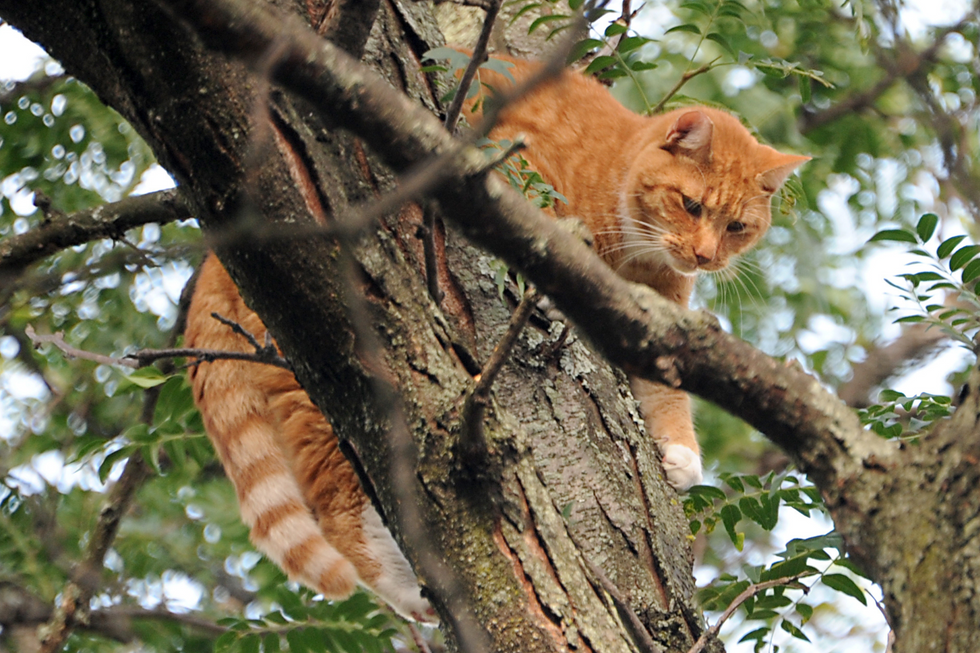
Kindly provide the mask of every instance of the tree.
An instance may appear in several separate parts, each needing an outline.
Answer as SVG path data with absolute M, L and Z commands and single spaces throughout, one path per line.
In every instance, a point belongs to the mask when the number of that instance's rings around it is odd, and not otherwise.
M 784 560 L 709 591 L 706 605 L 725 605 L 744 590 L 759 595 L 742 606 L 764 617 L 831 547 L 881 586 L 897 651 L 915 651 L 939 641 L 950 650 L 969 650 L 978 620 L 976 373 L 970 371 L 949 419 L 943 398 L 888 396 L 864 413 L 871 429 L 812 377 L 727 334 L 705 313 L 684 310 L 613 275 L 574 234 L 544 217 L 493 173 L 485 155 L 447 133 L 433 114 L 441 94 L 420 68 L 426 52 L 443 43 L 433 15 L 462 8 L 402 2 L 226 4 L 182 1 L 136 8 L 116 1 L 47 2 L 0 2 L 0 15 L 38 42 L 127 121 L 179 183 L 179 195 L 114 205 L 114 213 L 62 216 L 98 201 L 57 183 L 24 234 L 2 241 L 5 331 L 20 341 L 19 361 L 49 379 L 53 390 L 80 384 L 79 369 L 49 351 L 38 360 L 29 353 L 27 324 L 65 329 L 70 343 L 91 351 L 122 351 L 141 333 L 156 347 L 167 339 L 145 314 L 138 324 L 122 324 L 122 294 L 98 276 L 119 258 L 127 275 L 161 260 L 188 260 L 186 251 L 60 250 L 146 222 L 195 216 L 251 306 L 269 327 L 302 384 L 334 424 L 438 608 L 450 643 L 468 650 L 588 648 L 687 651 L 705 630 L 691 580 L 689 532 L 720 521 L 736 543 L 742 517 L 767 527 L 781 501 L 807 511 L 822 499 L 837 528 L 832 538 L 791 543 Z M 905 276 L 924 306 L 917 318 L 971 343 L 970 301 L 976 249 L 961 240 L 930 245 L 939 217 L 921 217 L 914 201 L 883 199 L 885 153 L 939 149 L 943 203 L 976 217 L 976 135 L 963 127 L 976 117 L 976 11 L 919 47 L 903 36 L 895 7 L 858 5 L 850 16 L 820 5 L 747 8 L 730 0 L 675 8 L 682 52 L 640 57 L 646 39 L 629 29 L 630 9 L 600 39 L 578 40 L 573 53 L 591 56 L 587 71 L 637 81 L 620 89 L 647 109 L 681 89 L 708 100 L 732 83 L 725 65 L 767 75 L 732 103 L 777 142 L 801 142 L 824 156 L 804 175 L 796 234 L 808 245 L 830 231 L 815 209 L 831 172 L 878 191 L 877 197 L 851 193 L 865 229 L 893 220 L 875 239 L 908 241 L 940 268 Z M 3 627 L 45 621 L 40 642 L 51 650 L 84 621 L 94 595 L 94 631 L 124 640 L 134 611 L 107 609 L 149 574 L 183 566 L 209 586 L 221 571 L 217 561 L 240 546 L 185 523 L 174 532 L 204 547 L 187 559 L 135 552 L 176 519 L 166 500 L 200 491 L 208 524 L 234 531 L 229 494 L 204 480 L 215 473 L 181 379 L 141 371 L 126 382 L 149 387 L 141 407 L 91 381 L 63 400 L 39 435 L 19 441 L 11 461 L 54 448 L 101 456 L 101 472 L 128 459 L 101 512 L 93 492 L 26 494 L 10 481 L 3 502 L 11 564 L 5 586 L 22 605 Z M 722 476 L 734 496 L 702 488 L 682 503 L 662 481 L 652 443 L 640 434 L 622 374 L 584 344 L 583 336 L 620 368 L 697 393 L 757 428 L 779 446 L 816 489 L 773 476 L 760 494 L 746 488 L 747 476 Z M 769 306 L 727 313 L 744 336 L 781 345 L 815 314 L 861 317 L 855 291 L 783 287 L 758 299 Z M 303 630 L 269 620 L 220 635 L 242 647 L 279 646 L 281 632 L 294 651 L 328 641 L 345 648 L 381 646 L 342 627 L 367 613 L 361 598 L 338 611 L 274 593 L 287 616 L 313 619 Z M 501 369 L 486 406 L 469 399 L 521 296 L 504 272 L 469 242 L 485 247 L 547 295 L 575 325 L 570 336 L 543 320 L 531 323 Z M 178 644 L 140 625 L 140 636 L 160 648 L 198 647 L 225 629 L 222 624 L 142 611 L 134 616 L 187 622 Z M 51 161 L 53 132 L 20 128 L 38 162 L 19 169 L 19 185 L 28 187 Z M 845 345 L 802 356 L 809 367 L 835 386 L 846 373 Z M 570 23 L 561 3 L 510 25 L 532 35 Z M 841 266 L 825 249 L 797 244 L 796 265 Z M 105 138 L 116 145 L 109 167 L 138 160 L 139 142 Z M 85 543 L 64 539 L 62 518 L 87 514 Z M 888 439 L 908 417 L 935 421 L 909 439 Z M 768 256 L 786 256 L 789 219 L 776 226 Z M 761 319 L 779 305 L 792 307 L 790 328 L 773 328 Z M 822 573 L 826 585 L 860 596 L 849 575 Z M 192 228 L 169 224 L 163 243 L 185 243 Z M 861 404 L 895 367 L 850 393 Z M 19 108 L 43 121 L 55 95 Z M 859 341 L 869 345 L 874 324 L 854 325 Z M 440 301 L 431 300 L 425 276 L 439 278 Z M 65 281 L 85 287 L 80 299 L 66 293 Z M 144 485 L 154 468 L 169 476 Z M 70 166 L 46 180 L 64 182 Z

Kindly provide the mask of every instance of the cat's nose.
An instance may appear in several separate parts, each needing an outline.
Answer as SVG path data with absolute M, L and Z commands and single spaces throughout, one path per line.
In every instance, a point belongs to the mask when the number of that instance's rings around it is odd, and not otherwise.
M 709 256 L 705 256 L 701 254 L 696 252 L 696 259 L 699 266 L 702 266 L 712 261 L 714 259 Z

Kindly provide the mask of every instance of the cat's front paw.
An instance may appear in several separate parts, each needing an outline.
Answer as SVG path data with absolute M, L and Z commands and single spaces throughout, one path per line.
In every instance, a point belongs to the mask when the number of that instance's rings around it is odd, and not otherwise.
M 679 491 L 684 491 L 694 485 L 701 483 L 703 479 L 702 466 L 699 454 L 684 445 L 671 444 L 664 449 L 662 462 L 669 483 Z

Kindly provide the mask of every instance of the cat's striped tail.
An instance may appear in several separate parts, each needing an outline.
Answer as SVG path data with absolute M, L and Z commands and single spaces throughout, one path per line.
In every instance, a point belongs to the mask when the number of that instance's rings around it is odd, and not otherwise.
M 413 572 L 362 490 L 350 464 L 344 458 L 330 426 L 288 370 L 249 362 L 223 360 L 196 365 L 190 372 L 194 395 L 209 435 L 238 496 L 242 520 L 249 526 L 252 543 L 292 578 L 334 600 L 347 597 L 361 581 L 405 617 L 432 621 L 433 611 L 422 598 Z M 243 304 L 235 286 L 213 255 L 203 265 L 188 315 L 185 342 L 188 347 L 233 351 L 251 351 L 247 341 L 211 316 L 214 312 L 237 323 L 261 340 L 267 331 L 257 316 Z

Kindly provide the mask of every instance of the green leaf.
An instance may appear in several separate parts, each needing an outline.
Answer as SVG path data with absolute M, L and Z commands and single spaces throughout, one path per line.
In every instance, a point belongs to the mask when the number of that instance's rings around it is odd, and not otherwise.
M 560 14 L 551 14 L 547 15 L 544 15 L 537 18 L 532 22 L 528 29 L 528 34 L 532 33 L 538 28 L 543 25 L 560 20 L 564 20 L 570 18 L 568 15 Z
M 613 79 L 623 77 L 625 77 L 629 74 L 621 68 L 617 67 L 613 67 L 597 75 L 597 79 L 601 80 L 608 79 Z
M 928 241 L 934 233 L 939 221 L 939 219 L 937 215 L 933 213 L 926 213 L 920 217 L 919 221 L 916 226 L 916 231 L 921 241 L 924 242 Z
M 259 653 L 261 640 L 258 635 L 251 634 L 243 637 L 240 641 L 240 650 L 244 653 Z
M 705 38 L 714 42 L 721 46 L 726 51 L 734 57 L 737 56 L 735 51 L 724 37 L 718 33 L 713 32 L 706 35 Z M 809 101 L 806 98 L 804 102 Z
M 617 50 L 621 53 L 626 53 L 641 47 L 650 41 L 650 39 L 639 36 L 629 36 L 622 39 L 619 43 Z
M 510 70 L 516 65 L 511 62 L 496 58 L 491 57 L 479 67 L 496 72 L 506 77 L 510 82 L 514 83 L 515 80 Z
M 724 505 L 720 512 L 724 525 L 729 536 L 732 541 L 736 546 L 737 550 L 741 551 L 740 542 L 744 541 L 736 532 L 735 527 L 742 517 L 742 513 L 738 506 L 731 504 Z
M 690 496 L 700 496 L 710 500 L 719 500 L 723 501 L 727 499 L 725 493 L 720 489 L 716 487 L 708 485 L 694 485 L 688 491 Z
M 789 633 L 793 636 L 806 642 L 810 642 L 806 635 L 798 628 L 786 619 L 783 619 L 780 623 L 780 627 L 785 631 Z
M 967 245 L 956 251 L 950 258 L 949 265 L 950 269 L 954 271 L 964 266 L 972 259 L 973 259 L 980 250 L 980 245 Z
M 918 241 L 915 234 L 901 229 L 892 229 L 888 230 L 882 230 L 875 234 L 868 242 L 895 241 L 901 242 L 918 243 Z
M 136 370 L 124 377 L 133 384 L 145 389 L 154 387 L 164 383 L 171 377 L 164 374 L 158 369 L 152 366 L 148 366 Z
M 959 235 L 950 238 L 942 242 L 937 249 L 937 255 L 940 259 L 945 258 L 951 253 L 960 242 L 967 237 L 964 235 Z
M 744 484 L 743 484 L 741 479 L 737 476 L 726 476 L 723 480 L 729 487 L 737 492 L 744 494 L 745 490 Z
M 603 42 L 597 39 L 583 39 L 575 44 L 572 48 L 566 60 L 566 64 L 571 64 L 583 58 L 586 54 L 595 49 L 602 47 Z
M 686 32 L 698 35 L 700 36 L 702 33 L 700 29 L 695 25 L 691 24 L 682 24 L 673 27 L 665 31 L 665 34 L 668 34 L 676 32 Z
M 515 23 L 518 19 L 526 13 L 530 12 L 542 6 L 543 3 L 539 2 L 532 2 L 525 5 L 511 18 L 510 23 L 511 24 Z
M 602 55 L 595 58 L 584 71 L 585 75 L 590 75 L 616 64 L 617 60 L 614 56 L 606 55 Z
M 423 61 L 428 60 L 448 60 L 453 69 L 458 69 L 465 68 L 470 60 L 469 56 L 453 48 L 443 46 L 431 49 L 423 54 Z
M 802 104 L 808 104 L 811 100 L 811 83 L 809 79 L 801 75 L 798 79 L 798 83 Z
M 754 640 L 760 642 L 760 643 L 768 637 L 770 632 L 770 628 L 764 626 L 751 631 L 743 636 L 738 643 L 741 643 Z
M 267 633 L 263 639 L 263 653 L 278 653 L 281 649 L 280 637 L 279 633 L 271 632 L 272 633 Z
M 713 14 L 711 7 L 705 3 L 694 0 L 689 0 L 681 4 L 679 7 L 693 10 L 702 14 L 705 16 L 709 17 Z
M 867 601 L 863 591 L 858 586 L 851 578 L 843 574 L 825 574 L 821 580 L 824 584 L 831 588 L 843 593 L 856 599 L 864 605 L 867 605 Z
M 645 71 L 654 69 L 658 67 L 658 63 L 638 60 L 630 63 L 629 68 L 634 71 L 637 72 Z
M 614 22 L 607 27 L 604 33 L 605 37 L 613 37 L 624 33 L 628 30 L 627 26 L 619 22 Z
M 795 611 L 801 616 L 803 624 L 807 623 L 812 616 L 814 611 L 813 607 L 807 604 L 803 603 L 798 603 L 795 607 Z

